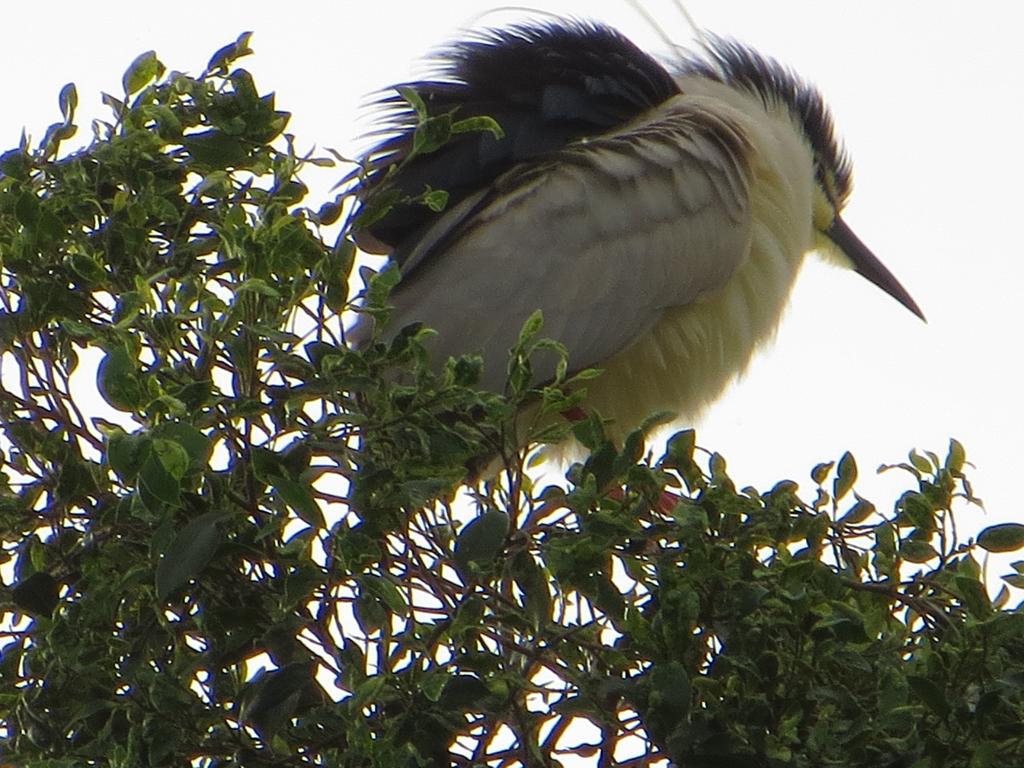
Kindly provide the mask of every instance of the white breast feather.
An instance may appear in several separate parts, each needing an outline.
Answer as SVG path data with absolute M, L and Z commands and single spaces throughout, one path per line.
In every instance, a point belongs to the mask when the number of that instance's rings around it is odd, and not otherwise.
M 760 102 L 715 83 L 705 83 L 709 90 L 720 88 L 727 93 L 713 93 L 708 108 L 721 112 L 724 100 L 732 103 L 730 117 L 743 127 L 754 152 L 748 205 L 752 228 L 749 254 L 725 285 L 690 304 L 668 309 L 651 330 L 603 365 L 604 375 L 588 384 L 589 403 L 610 421 L 609 432 L 617 438 L 656 411 L 674 411 L 678 423 L 691 423 L 748 364 L 755 350 L 773 337 L 805 254 L 814 246 L 811 208 L 813 176 L 810 155 L 787 114 L 780 110 L 769 125 L 763 122 L 764 109 Z

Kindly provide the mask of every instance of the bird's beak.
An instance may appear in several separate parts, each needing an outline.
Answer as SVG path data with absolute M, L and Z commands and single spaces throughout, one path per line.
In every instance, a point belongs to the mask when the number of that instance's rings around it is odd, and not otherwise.
M 824 234 L 852 261 L 855 270 L 864 277 L 887 293 L 920 318 L 926 320 L 925 316 L 912 297 L 896 278 L 857 236 L 837 214 L 832 225 Z

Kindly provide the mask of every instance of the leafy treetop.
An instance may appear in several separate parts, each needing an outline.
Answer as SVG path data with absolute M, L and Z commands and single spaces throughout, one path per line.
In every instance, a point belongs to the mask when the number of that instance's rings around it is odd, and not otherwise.
M 597 413 L 575 423 L 551 416 L 579 407 L 588 375 L 530 390 L 530 352 L 543 345 L 542 317 L 533 318 L 510 356 L 506 393 L 479 392 L 479 359 L 464 356 L 432 374 L 421 344 L 427 330 L 410 327 L 393 342 L 352 350 L 343 336 L 355 250 L 340 222 L 348 193 L 310 209 L 300 173 L 338 158 L 297 153 L 283 113 L 236 62 L 250 51 L 244 34 L 195 77 L 167 71 L 153 52 L 136 59 L 86 148 L 61 152 L 75 132 L 76 91 L 71 84 L 60 93 L 61 118 L 34 147 L 27 141 L 0 156 L 0 511 L 5 615 L 0 662 L 0 754 L 7 763 L 29 766 L 275 766 L 622 765 L 976 768 L 1024 764 L 1024 618 L 1004 588 L 993 602 L 979 568 L 979 550 L 1014 551 L 1024 546 L 1024 526 L 992 526 L 974 541 L 958 538 L 953 509 L 973 500 L 963 448 L 953 440 L 946 457 L 915 453 L 901 466 L 911 486 L 887 512 L 855 494 L 856 463 L 849 454 L 812 470 L 815 498 L 805 502 L 791 480 L 764 491 L 735 487 L 721 455 L 696 449 L 693 432 L 676 434 L 660 457 L 644 457 L 642 431 L 617 448 L 606 440 Z M 559 482 L 541 488 L 524 469 L 523 443 L 563 439 L 571 431 L 590 453 Z M 393 270 L 370 279 L 361 310 L 385 317 Z M 501 479 L 456 492 L 469 467 L 496 455 Z M 456 121 L 423 118 L 421 150 L 439 147 Z M 444 206 L 444 196 L 425 189 L 422 203 Z M 1018 563 L 1008 584 L 1024 587 L 1024 564 Z M 99 418 L 92 373 L 109 418 Z M 515 416 L 529 400 L 537 419 Z

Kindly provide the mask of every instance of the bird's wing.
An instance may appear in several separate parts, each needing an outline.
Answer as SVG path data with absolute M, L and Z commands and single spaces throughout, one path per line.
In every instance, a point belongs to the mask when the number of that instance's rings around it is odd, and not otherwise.
M 597 366 L 647 332 L 667 308 L 688 304 L 723 284 L 746 257 L 751 237 L 747 202 L 750 171 L 750 149 L 736 125 L 687 103 L 682 95 L 666 103 L 655 116 L 613 135 L 572 144 L 539 164 L 517 167 L 443 214 L 402 261 L 402 280 L 392 294 L 391 333 L 416 320 L 439 332 L 430 343 L 437 360 L 465 353 L 481 353 L 485 361 L 484 385 L 499 391 L 504 383 L 508 353 L 527 318 L 539 308 L 545 319 L 543 335 L 567 345 L 571 371 Z M 533 363 L 537 382 L 552 378 L 554 360 Z

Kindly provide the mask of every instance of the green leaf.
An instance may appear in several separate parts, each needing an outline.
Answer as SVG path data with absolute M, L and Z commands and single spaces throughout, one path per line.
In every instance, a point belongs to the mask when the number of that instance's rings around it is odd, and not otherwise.
M 494 138 L 499 140 L 505 137 L 505 132 L 496 120 L 488 116 L 478 116 L 455 121 L 451 127 L 451 134 L 457 134 L 471 132 L 480 132 L 485 131 L 491 133 Z
M 893 525 L 886 523 L 877 526 L 874 530 L 875 543 L 872 547 L 875 557 L 875 566 L 884 576 L 893 577 L 891 571 L 894 567 L 894 559 L 896 552 L 896 531 Z
M 837 521 L 841 525 L 856 525 L 861 523 L 876 512 L 875 505 L 869 501 L 863 499 L 858 496 L 855 504 Z
M 35 193 L 30 191 L 23 191 L 17 198 L 14 208 L 14 213 L 17 220 L 21 225 L 29 229 L 34 228 L 40 216 L 40 203 L 39 199 Z
M 64 119 L 65 124 L 71 125 L 78 102 L 78 97 L 75 84 L 73 82 L 65 85 L 61 90 L 59 96 L 59 106 Z
M 251 293 L 267 296 L 273 298 L 280 298 L 280 292 L 266 281 L 259 278 L 249 278 L 234 288 L 236 294 Z
M 907 675 L 907 681 L 911 690 L 917 698 L 936 714 L 944 718 L 949 713 L 949 704 L 945 694 L 934 681 L 927 677 L 916 675 Z
M 955 439 L 951 438 L 949 443 L 949 447 L 945 464 L 945 468 L 955 475 L 961 474 L 966 461 L 966 453 L 962 444 Z
M 182 479 L 189 467 L 190 459 L 188 454 L 182 445 L 172 440 L 157 438 L 153 438 L 151 445 L 152 455 L 156 457 L 165 471 L 176 481 Z
M 444 114 L 426 119 L 417 126 L 413 136 L 412 156 L 427 154 L 437 151 L 450 140 L 452 119 L 450 114 Z
M 925 457 L 920 454 L 915 450 L 914 450 L 907 454 L 913 467 L 919 472 L 924 475 L 932 473 L 934 468 L 931 462 Z
M 954 579 L 955 590 L 972 616 L 981 619 L 987 618 L 992 613 L 992 603 L 984 586 L 977 577 L 958 575 Z
M 709 460 L 709 467 L 713 481 L 719 483 L 728 479 L 727 468 L 727 462 L 724 456 L 718 452 L 714 452 Z
M 380 599 L 383 604 L 392 612 L 405 617 L 408 613 L 408 605 L 405 598 L 395 584 L 390 579 L 384 578 L 372 573 L 365 573 L 360 578 L 361 583 L 368 593 Z
M 442 190 L 432 190 L 423 194 L 423 202 L 431 211 L 439 213 L 443 211 L 447 207 L 449 196 L 449 192 Z
M 811 471 L 811 479 L 818 485 L 822 485 L 834 465 L 834 462 L 823 462 L 816 465 Z
M 434 669 L 426 672 L 420 679 L 419 684 L 419 688 L 428 701 L 435 702 L 439 701 L 450 676 L 442 670 L 438 669 Z
M 299 518 L 311 526 L 318 529 L 326 527 L 322 511 L 313 496 L 308 486 L 277 474 L 268 477 L 268 481 L 282 502 L 294 511 Z
M 988 552 L 1007 552 L 1016 551 L 1024 548 L 1024 525 L 1015 523 L 1006 523 L 987 527 L 980 532 L 977 538 L 977 544 Z
M 551 618 L 552 601 L 548 579 L 542 567 L 528 551 L 524 549 L 516 552 L 509 565 L 511 574 L 519 586 L 521 592 L 523 606 L 535 627 L 541 626 Z
M 355 618 L 361 630 L 366 633 L 372 633 L 377 631 L 388 621 L 389 617 L 382 601 L 367 589 L 361 589 L 357 595 L 353 606 Z
M 133 95 L 162 74 L 164 67 L 157 57 L 155 51 L 148 51 L 139 55 L 131 64 L 125 72 L 122 79 L 124 90 L 127 95 Z
M 494 691 L 477 676 L 466 674 L 449 675 L 440 700 L 445 707 L 460 712 L 486 712 L 488 708 L 488 699 L 492 697 Z M 504 687 L 499 682 L 494 688 L 500 690 Z
M 533 312 L 524 323 L 521 329 L 518 340 L 518 345 L 526 348 L 536 340 L 544 326 L 543 312 L 538 309 Z
M 143 494 L 143 501 L 151 511 L 158 511 L 160 503 L 176 507 L 180 507 L 181 478 L 174 475 L 168 469 L 165 462 L 177 470 L 180 465 L 176 463 L 181 456 L 165 445 L 169 441 L 164 441 L 164 456 L 157 456 L 153 450 L 149 451 L 138 472 L 138 485 Z
M 12 149 L 0 154 L 0 173 L 11 178 L 26 181 L 32 165 L 31 157 L 22 149 Z
M 340 217 L 343 210 L 342 206 L 335 202 L 331 201 L 321 205 L 316 214 L 316 218 L 320 225 L 328 226 L 335 223 Z
M 15 605 L 20 609 L 34 615 L 41 616 L 50 616 L 59 603 L 60 584 L 52 575 L 43 571 L 38 571 L 17 583 L 11 591 L 11 596 Z
M 156 584 L 157 596 L 160 601 L 166 601 L 171 594 L 191 580 L 197 577 L 209 562 L 224 539 L 218 525 L 226 516 L 221 512 L 208 512 L 192 520 L 181 529 L 161 558 L 156 571 Z
M 667 731 L 685 722 L 691 705 L 691 684 L 686 668 L 680 663 L 674 661 L 669 663 L 655 665 L 650 674 L 651 689 L 649 701 L 650 711 L 647 716 Z
M 935 528 L 935 510 L 927 495 L 914 491 L 908 491 L 902 495 L 898 505 L 903 509 L 896 522 L 902 527 L 915 527 L 927 530 Z
M 456 539 L 454 551 L 454 561 L 464 576 L 472 575 L 474 567 L 484 570 L 489 570 L 502 550 L 509 528 L 509 518 L 505 513 L 495 509 L 489 509 L 463 527 Z
M 249 43 L 252 35 L 251 30 L 240 34 L 238 38 L 232 43 L 222 47 L 216 51 L 209 61 L 206 70 L 211 73 L 225 70 L 232 63 L 236 60 L 252 53 Z
M 385 186 L 373 192 L 360 208 L 354 224 L 354 230 L 365 230 L 385 217 L 395 205 L 403 200 L 403 196 L 400 190 Z
M 426 120 L 428 117 L 428 112 L 425 103 L 416 90 L 408 86 L 399 86 L 396 89 L 402 98 L 406 100 L 421 120 Z
M 156 427 L 151 434 L 156 438 L 164 438 L 164 442 L 171 441 L 180 447 L 187 457 L 187 464 L 190 469 L 205 469 L 209 462 L 212 450 L 212 442 L 207 436 L 190 424 L 183 422 L 165 422 Z
M 673 468 L 690 464 L 693 460 L 693 455 L 696 444 L 696 435 L 695 430 L 689 429 L 674 433 L 668 440 L 662 461 L 667 466 Z
M 972 752 L 968 768 L 994 768 L 1001 763 L 997 761 L 998 755 L 998 745 L 992 741 L 983 741 L 975 746 Z
M 838 463 L 837 475 L 833 485 L 833 497 L 837 502 L 845 496 L 852 488 L 857 478 L 858 474 L 856 462 L 852 454 L 848 451 L 843 454 Z
M 287 665 L 277 670 L 263 672 L 246 685 L 240 700 L 239 719 L 253 727 L 265 738 L 277 732 L 291 719 L 307 694 L 311 693 L 315 684 L 313 674 L 316 666 L 311 662 L 300 662 Z
M 100 394 L 109 405 L 121 411 L 132 412 L 140 410 L 147 400 L 147 392 L 142 380 L 137 362 L 124 347 L 119 346 L 110 351 L 99 363 L 97 374 L 97 383 Z
M 152 437 L 144 432 L 126 433 L 121 428 L 116 428 L 107 434 L 107 447 L 106 460 L 111 469 L 116 473 L 123 483 L 132 484 L 136 482 L 140 470 L 145 461 L 149 457 L 152 444 Z
M 250 145 L 240 137 L 227 134 L 218 129 L 212 129 L 206 131 L 190 134 L 183 138 L 182 143 L 195 161 L 214 169 L 225 169 L 233 167 L 242 167 L 246 165 L 250 157 Z
M 903 559 L 913 563 L 924 563 L 929 561 L 938 557 L 938 553 L 932 545 L 926 542 L 911 539 L 903 542 L 900 546 L 899 553 Z

